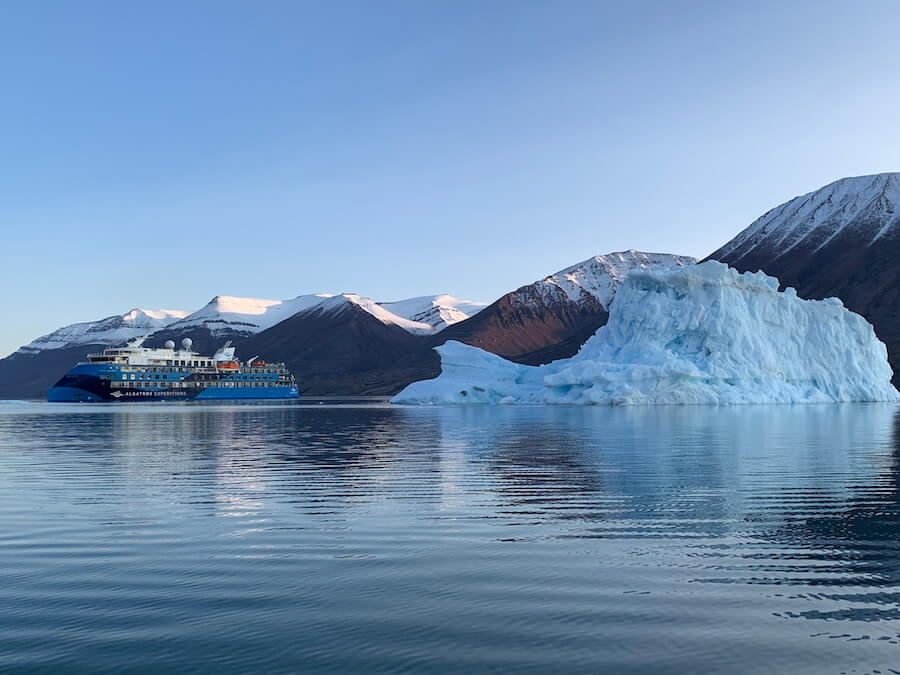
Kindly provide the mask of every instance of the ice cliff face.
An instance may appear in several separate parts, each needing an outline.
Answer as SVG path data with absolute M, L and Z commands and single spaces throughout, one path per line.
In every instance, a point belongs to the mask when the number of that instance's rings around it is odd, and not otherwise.
M 609 322 L 584 344 L 577 356 L 537 367 L 520 365 L 458 342 L 439 347 L 443 373 L 435 379 L 413 383 L 392 399 L 394 403 L 423 404 L 460 403 L 635 404 L 815 403 L 849 401 L 897 401 L 900 396 L 893 386 L 885 348 L 865 319 L 846 310 L 838 299 L 811 301 L 799 299 L 792 288 L 779 293 L 777 280 L 760 273 L 742 273 L 713 261 L 677 270 L 635 271 L 628 275 L 611 303 Z

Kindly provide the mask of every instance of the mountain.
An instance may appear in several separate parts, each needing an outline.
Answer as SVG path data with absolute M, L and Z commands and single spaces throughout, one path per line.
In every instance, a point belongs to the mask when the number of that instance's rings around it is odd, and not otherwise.
M 268 360 L 286 362 L 299 381 L 304 394 L 393 394 L 411 381 L 437 376 L 441 369 L 434 348 L 452 338 L 522 363 L 537 364 L 573 355 L 587 338 L 606 322 L 614 293 L 630 270 L 678 267 L 695 264 L 694 258 L 629 251 L 594 257 L 509 293 L 489 305 L 443 294 L 382 303 L 353 293 L 304 295 L 284 301 L 218 295 L 195 313 L 140 310 L 96 322 L 66 327 L 34 341 L 0 362 L 0 397 L 42 397 L 51 383 L 88 352 L 143 335 L 147 346 L 160 346 L 168 339 L 192 338 L 196 350 L 208 354 L 227 340 L 232 340 L 243 360 L 258 355 Z
M 385 315 L 353 295 L 336 296 L 238 344 L 244 358 L 260 353 L 273 360 L 284 360 L 298 379 L 303 393 L 314 395 L 329 394 L 359 394 L 382 395 L 395 393 L 412 381 L 433 378 L 440 373 L 440 362 L 434 348 L 451 339 L 474 345 L 523 363 L 541 363 L 572 354 L 606 321 L 613 294 L 632 268 L 661 269 L 695 264 L 694 258 L 632 251 L 597 256 L 507 294 L 487 307 L 442 296 L 379 304 Z M 397 320 L 400 313 L 413 322 L 443 328 L 437 333 L 425 331 Z M 469 318 L 445 325 L 459 316 L 452 313 L 470 311 L 480 310 Z
M 247 338 L 269 329 L 297 314 L 313 310 L 327 312 L 337 311 L 349 304 L 356 306 L 382 323 L 397 326 L 414 335 L 431 335 L 456 322 L 463 320 L 486 304 L 458 299 L 446 294 L 419 297 L 395 302 L 382 303 L 354 293 L 332 294 L 321 293 L 301 296 L 284 301 L 226 296 L 217 296 L 201 309 L 151 334 L 147 341 L 148 346 L 158 346 L 171 339 L 177 342 L 187 336 L 193 339 L 196 350 L 203 352 L 211 352 L 228 339 L 239 345 Z
M 201 326 L 206 328 L 216 337 L 254 334 L 274 325 L 298 312 L 318 304 L 331 297 L 331 294 L 320 293 L 300 296 L 285 301 L 227 296 L 216 296 L 202 308 L 169 325 L 170 330 L 186 330 Z
M 724 262 L 741 271 L 761 270 L 780 279 L 782 285 L 794 287 L 802 298 L 817 299 L 833 296 L 839 297 L 849 309 L 860 314 L 873 324 L 877 334 L 887 345 L 890 363 L 896 373 L 900 373 L 900 221 L 900 172 L 844 178 L 813 192 L 796 197 L 766 213 L 708 258 Z
M 460 300 L 448 295 L 428 296 L 393 302 L 379 302 L 354 294 L 345 293 L 322 303 L 309 311 L 334 312 L 343 312 L 349 306 L 355 306 L 366 312 L 384 324 L 397 326 L 415 335 L 431 335 L 454 323 L 464 320 L 486 304 L 465 300 Z M 463 312 L 460 307 L 469 308 L 469 313 Z
M 149 310 L 136 308 L 122 315 L 115 315 L 92 322 L 77 323 L 65 326 L 38 338 L 18 350 L 25 353 L 35 353 L 51 349 L 57 349 L 87 344 L 115 345 L 154 332 L 187 316 L 188 312 L 173 310 Z
M 115 315 L 92 322 L 85 322 L 68 325 L 36 339 L 0 361 L 0 398 L 12 398 L 43 397 L 48 389 L 69 367 L 89 353 L 158 331 L 186 316 L 188 312 L 176 310 L 150 310 L 137 308 L 121 315 Z
M 238 342 L 269 328 L 298 312 L 327 300 L 333 295 L 323 293 L 298 296 L 289 300 L 276 300 L 227 296 L 216 296 L 200 309 L 185 316 L 150 334 L 146 341 L 147 346 L 160 347 L 170 338 L 180 344 L 181 339 L 189 337 L 193 340 L 195 349 L 202 353 L 213 353 L 217 347 L 229 340 Z
M 285 361 L 300 385 L 301 395 L 377 395 L 391 393 L 420 373 L 414 365 L 408 365 L 409 358 L 421 350 L 424 337 L 402 325 L 371 312 L 372 308 L 345 296 L 337 296 L 329 301 L 299 313 L 265 331 L 238 343 L 239 354 L 246 359 L 258 354 L 271 361 Z
M 662 269 L 688 266 L 696 263 L 696 259 L 684 256 L 628 250 L 594 257 L 506 294 L 472 318 L 443 330 L 431 346 L 437 346 L 451 339 L 481 348 L 516 362 L 534 365 L 574 355 L 587 338 L 606 322 L 611 301 L 628 272 L 634 269 Z
M 451 325 L 466 320 L 486 307 L 487 303 L 461 299 L 445 294 L 433 296 L 424 296 L 398 301 L 377 303 L 382 307 L 394 314 L 419 324 L 424 324 L 430 327 L 421 334 L 438 332 Z
M 449 325 L 462 320 L 484 307 L 486 303 L 464 300 L 445 294 L 384 303 L 352 293 L 337 295 L 322 293 L 300 296 L 284 301 L 218 295 L 196 312 L 134 309 L 125 314 L 63 327 L 24 346 L 0 362 L 0 398 L 42 397 L 50 386 L 73 364 L 89 353 L 139 337 L 144 337 L 146 346 L 161 346 L 168 338 L 177 342 L 186 337 L 191 337 L 198 352 L 210 353 L 227 340 L 232 340 L 244 354 L 243 343 L 253 336 L 266 331 L 294 316 L 309 311 L 308 321 L 298 323 L 306 333 L 319 339 L 327 331 L 311 329 L 313 323 L 329 318 L 328 342 L 333 354 L 323 361 L 325 370 L 330 373 L 335 369 L 326 363 L 341 364 L 351 372 L 357 372 L 360 365 L 343 355 L 353 353 L 353 340 L 371 340 L 372 345 L 359 345 L 360 358 L 366 357 L 373 366 L 383 363 L 386 357 L 397 358 L 399 351 L 386 343 L 393 342 L 406 352 L 412 351 L 413 336 L 433 335 Z M 364 332 L 350 323 L 346 338 L 336 339 L 337 327 L 347 315 L 345 310 L 352 307 L 366 315 L 377 325 Z M 382 333 L 396 336 L 392 339 L 372 337 Z M 260 350 L 267 359 L 278 358 Z M 392 326 L 390 330 L 383 330 L 381 326 Z M 379 356 L 382 346 L 386 356 Z
M 246 340 L 237 343 L 239 352 L 245 359 L 259 354 L 270 360 L 285 361 L 300 383 L 302 392 L 308 395 L 381 395 L 393 393 L 412 380 L 436 374 L 437 360 L 431 349 L 432 336 L 469 317 L 469 313 L 481 311 L 485 304 L 444 295 L 420 297 L 402 301 L 378 303 L 354 294 L 341 294 L 330 298 Z

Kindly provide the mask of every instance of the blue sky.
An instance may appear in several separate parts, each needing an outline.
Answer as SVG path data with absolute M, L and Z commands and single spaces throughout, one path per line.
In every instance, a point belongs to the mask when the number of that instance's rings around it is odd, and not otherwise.
M 304 293 L 352 291 L 385 300 L 439 292 L 485 300 L 595 254 L 630 248 L 705 256 L 769 208 L 842 176 L 900 170 L 900 53 L 896 40 L 900 3 L 894 2 L 392 2 L 84 2 L 7 3 L 0 8 L 0 314 L 0 351 L 5 352 L 61 325 L 143 307 L 195 309 L 217 294 L 286 298 Z

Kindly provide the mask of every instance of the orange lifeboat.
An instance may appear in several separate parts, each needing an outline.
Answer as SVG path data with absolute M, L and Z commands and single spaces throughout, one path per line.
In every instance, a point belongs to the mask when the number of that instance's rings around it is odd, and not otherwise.
M 262 360 L 253 360 L 251 364 L 252 367 L 262 367 L 266 366 L 266 361 Z
M 221 370 L 239 370 L 239 363 L 236 361 L 224 361 L 217 363 L 217 368 Z

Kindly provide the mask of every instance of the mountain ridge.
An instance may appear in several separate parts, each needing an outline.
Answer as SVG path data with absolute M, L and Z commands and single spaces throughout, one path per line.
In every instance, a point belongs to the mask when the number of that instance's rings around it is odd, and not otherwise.
M 793 286 L 801 297 L 812 299 L 838 297 L 850 309 L 866 318 L 874 327 L 878 336 L 887 346 L 896 385 L 900 381 L 900 262 L 900 172 L 890 172 L 840 179 L 809 193 L 793 198 L 769 211 L 708 257 L 726 263 L 740 271 L 762 271 L 779 279 L 783 287 Z

